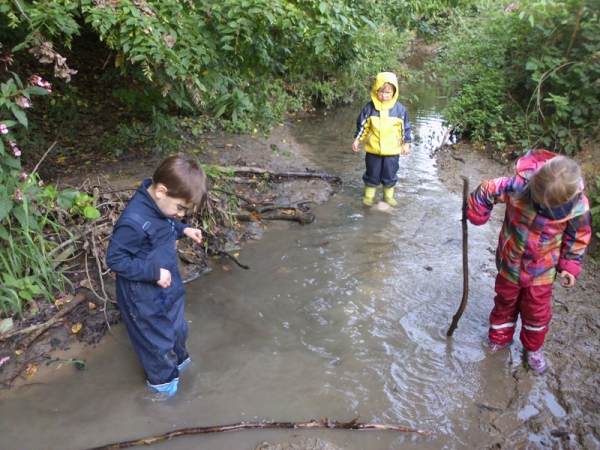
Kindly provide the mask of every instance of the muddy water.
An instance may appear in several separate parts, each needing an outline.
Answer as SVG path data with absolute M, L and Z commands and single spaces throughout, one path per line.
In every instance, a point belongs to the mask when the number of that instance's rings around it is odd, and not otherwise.
M 316 119 L 298 124 L 293 133 L 317 167 L 343 176 L 344 185 L 329 203 L 315 208 L 316 222 L 307 226 L 275 222 L 262 241 L 239 249 L 239 259 L 252 267 L 248 271 L 226 262 L 209 275 L 188 284 L 187 316 L 190 330 L 189 347 L 194 361 L 182 373 L 178 395 L 166 400 L 150 394 L 144 386 L 143 375 L 122 325 L 113 328 L 114 333 L 88 355 L 86 371 L 64 367 L 39 384 L 32 384 L 0 399 L 0 449 L 79 449 L 155 435 L 182 428 L 252 421 L 307 421 L 327 417 L 332 420 L 388 423 L 430 430 L 436 435 L 428 437 L 385 431 L 300 431 L 258 430 L 180 438 L 153 447 L 161 449 L 254 449 L 261 441 L 288 442 L 314 436 L 337 447 L 349 449 L 401 449 L 479 448 L 490 442 L 484 416 L 495 408 L 503 409 L 512 390 L 510 369 L 521 361 L 519 344 L 509 352 L 489 356 L 482 345 L 493 292 L 493 253 L 497 231 L 489 227 L 470 228 L 469 241 L 471 274 L 469 304 L 452 339 L 445 335 L 462 297 L 461 199 L 447 191 L 438 180 L 430 151 L 441 139 L 444 131 L 436 111 L 441 101 L 432 88 L 402 92 L 419 97 L 409 107 L 416 141 L 410 155 L 401 159 L 400 178 L 396 191 L 397 209 L 366 208 L 361 204 L 364 156 L 350 150 L 359 105 L 320 113 Z M 504 416 L 504 429 L 515 429 L 543 405 L 559 416 L 565 414 L 550 392 L 538 390 L 532 380 L 530 403 L 513 418 Z

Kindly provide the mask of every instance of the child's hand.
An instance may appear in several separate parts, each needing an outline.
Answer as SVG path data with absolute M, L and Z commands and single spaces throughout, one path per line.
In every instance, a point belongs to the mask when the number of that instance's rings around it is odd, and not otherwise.
M 408 155 L 410 152 L 410 143 L 404 143 L 402 147 L 401 155 Z
M 169 270 L 161 268 L 160 271 L 160 278 L 157 282 L 157 284 L 163 288 L 166 288 L 170 286 L 171 282 L 171 274 Z
M 202 241 L 202 231 L 198 229 L 188 227 L 184 229 L 183 233 L 197 243 L 201 243 Z
M 570 288 L 574 286 L 575 284 L 576 277 L 572 274 L 566 271 L 567 270 L 562 270 L 559 275 L 560 277 L 564 279 L 564 278 L 568 279 L 566 283 L 561 283 L 561 286 L 566 288 Z
M 360 141 L 357 139 L 353 142 L 352 146 L 352 150 L 355 152 L 360 152 Z

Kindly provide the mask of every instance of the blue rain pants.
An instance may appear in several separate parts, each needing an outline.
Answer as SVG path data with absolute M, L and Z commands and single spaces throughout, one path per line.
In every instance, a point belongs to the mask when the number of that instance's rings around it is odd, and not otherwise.
M 388 188 L 394 187 L 398 181 L 399 159 L 399 155 L 382 156 L 373 154 L 367 152 L 365 158 L 366 170 L 363 176 L 363 180 L 366 186 L 377 187 L 381 184 Z
M 184 316 L 185 288 L 177 267 L 178 259 L 175 247 L 176 233 L 172 233 L 166 242 L 153 242 L 153 247 L 145 257 L 161 263 L 159 267 L 170 270 L 172 279 L 171 284 L 168 288 L 163 288 L 155 283 L 133 281 L 117 276 L 116 285 L 118 302 L 123 319 L 135 351 L 145 371 L 148 386 L 160 392 L 166 392 L 172 395 L 177 389 L 179 370 L 178 366 L 182 367 L 189 362 L 189 354 L 186 347 L 188 328 Z M 144 228 L 150 238 L 154 230 Z M 134 214 L 133 220 L 137 222 L 139 218 Z

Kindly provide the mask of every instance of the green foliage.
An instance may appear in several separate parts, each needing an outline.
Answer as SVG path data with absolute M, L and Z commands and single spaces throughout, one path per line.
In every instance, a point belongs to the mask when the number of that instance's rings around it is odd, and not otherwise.
M 98 209 L 93 206 L 93 198 L 86 193 L 81 193 L 75 189 L 65 189 L 57 197 L 56 201 L 59 206 L 69 211 L 72 216 L 81 216 L 88 220 L 93 220 L 99 218 L 101 215 Z
M 49 218 L 50 205 L 54 199 L 51 190 L 37 189 L 35 183 L 28 183 L 34 187 L 23 186 L 23 196 L 21 201 L 8 210 L 0 225 L 0 278 L 2 282 L 0 288 L 0 307 L 5 315 L 12 313 L 21 314 L 24 302 L 31 301 L 41 296 L 53 301 L 55 292 L 64 292 L 69 282 L 64 275 L 56 271 L 52 261 L 52 248 L 57 245 L 53 240 L 62 228 Z
M 364 93 L 363 85 L 378 69 L 394 70 L 398 66 L 397 47 L 407 39 L 394 39 L 400 35 L 394 25 L 396 12 L 391 9 L 349 0 L 299 2 L 284 0 L 211 0 L 199 2 L 182 2 L 175 0 L 148 1 L 138 4 L 122 1 L 98 4 L 95 0 L 85 0 L 32 3 L 0 0 L 0 12 L 18 32 L 12 38 L 15 51 L 38 46 L 43 39 L 53 43 L 55 49 L 68 57 L 72 42 L 81 33 L 81 39 L 89 39 L 90 30 L 111 49 L 114 56 L 110 61 L 121 72 L 139 80 L 127 89 L 116 87 L 115 94 L 124 104 L 139 111 L 163 110 L 160 114 L 153 112 L 153 120 L 165 114 L 210 116 L 232 131 L 246 132 L 257 127 L 266 130 L 282 118 L 282 111 L 288 106 L 299 108 L 288 96 L 273 98 L 269 94 L 284 82 L 298 89 L 286 92 L 301 103 L 316 100 L 328 104 L 340 100 L 346 101 Z M 410 6 L 410 12 L 426 17 L 443 10 L 444 0 L 428 0 Z M 53 99 L 57 107 L 61 100 Z
M 507 143 L 516 143 L 525 147 L 540 146 L 570 153 L 578 149 L 582 140 L 595 134 L 600 114 L 600 40 L 599 3 L 579 0 L 524 0 L 505 9 L 494 4 L 485 10 L 471 15 L 456 14 L 451 17 L 450 25 L 442 37 L 445 46 L 440 58 L 435 64 L 435 70 L 444 70 L 443 83 L 450 90 L 449 106 L 444 112 L 446 119 L 475 140 L 490 140 L 501 147 Z

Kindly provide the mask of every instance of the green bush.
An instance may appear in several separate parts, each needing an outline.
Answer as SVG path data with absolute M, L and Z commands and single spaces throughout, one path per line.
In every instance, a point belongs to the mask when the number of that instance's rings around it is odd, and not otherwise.
M 525 0 L 503 7 L 491 3 L 485 10 L 468 15 L 458 12 L 452 15 L 442 37 L 444 48 L 433 67 L 443 73 L 443 83 L 448 88 L 449 102 L 444 114 L 445 119 L 474 140 L 495 142 L 500 148 L 507 143 L 515 143 L 527 148 L 541 146 L 570 154 L 578 149 L 584 139 L 594 137 L 600 114 L 600 41 L 599 3 L 579 0 Z

